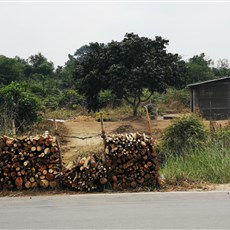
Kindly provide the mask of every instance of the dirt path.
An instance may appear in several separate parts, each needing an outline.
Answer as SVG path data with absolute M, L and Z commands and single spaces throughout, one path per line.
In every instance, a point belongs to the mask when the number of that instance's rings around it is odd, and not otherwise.
M 64 156 L 63 162 L 67 165 L 71 163 L 79 154 L 84 155 L 85 153 L 92 152 L 103 151 L 103 141 L 101 137 L 101 126 L 100 122 L 89 120 L 91 121 L 79 121 L 71 120 L 73 121 L 68 121 L 64 123 L 68 131 L 68 135 L 65 136 L 66 144 L 63 148 Z M 132 132 L 149 133 L 147 122 L 145 117 L 141 118 L 132 119 L 125 121 L 108 122 L 104 122 L 104 128 L 107 136 L 108 135 L 119 133 L 127 133 Z M 159 120 L 157 121 L 152 121 L 153 130 L 155 135 L 158 137 L 164 128 L 165 129 L 171 122 L 167 120 Z

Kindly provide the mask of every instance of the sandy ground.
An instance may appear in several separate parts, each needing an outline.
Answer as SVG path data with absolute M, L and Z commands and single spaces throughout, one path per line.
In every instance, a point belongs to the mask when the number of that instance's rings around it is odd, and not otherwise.
M 73 161 L 79 154 L 82 155 L 92 152 L 103 151 L 103 140 L 101 137 L 102 128 L 101 130 L 101 123 L 93 120 L 81 121 L 75 120 L 71 120 L 73 121 L 68 121 L 64 123 L 69 133 L 64 136 L 66 143 L 62 147 L 64 155 L 63 161 L 65 165 L 72 164 Z M 111 135 L 119 133 L 124 133 L 137 132 L 149 134 L 148 124 L 146 118 L 141 118 L 126 120 L 128 121 L 104 122 L 103 124 L 106 135 Z M 152 128 L 154 137 L 158 138 L 163 130 L 170 124 L 170 120 L 152 120 Z

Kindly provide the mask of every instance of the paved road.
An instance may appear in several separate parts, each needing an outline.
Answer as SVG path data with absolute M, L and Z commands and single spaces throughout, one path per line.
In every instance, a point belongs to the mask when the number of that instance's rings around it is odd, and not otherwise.
M 188 193 L 179 192 L 175 193 L 144 193 L 122 194 L 105 194 L 83 195 L 63 195 L 34 197 L 0 198 L 0 229 L 87 229 L 176 229 L 230 229 L 230 194 L 227 192 L 206 192 Z

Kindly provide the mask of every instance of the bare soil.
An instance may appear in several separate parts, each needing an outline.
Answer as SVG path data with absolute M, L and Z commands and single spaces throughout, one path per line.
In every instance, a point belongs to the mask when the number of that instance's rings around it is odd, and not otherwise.
M 103 140 L 101 137 L 101 123 L 95 120 L 88 119 L 79 121 L 78 119 L 75 120 L 68 121 L 64 123 L 64 124 L 68 131 L 66 135 L 64 135 L 65 142 L 62 146 L 64 155 L 63 161 L 66 166 L 71 167 L 72 163 L 77 156 L 86 154 L 89 152 L 98 152 L 103 151 Z M 125 133 L 136 132 L 149 134 L 149 130 L 147 120 L 143 117 L 136 118 L 130 118 L 126 120 L 120 121 L 108 122 L 104 122 L 104 129 L 107 135 L 111 135 L 121 133 Z M 170 124 L 170 120 L 152 120 L 152 127 L 155 138 L 159 138 L 162 131 Z
M 69 165 L 69 168 L 73 161 L 80 155 L 88 154 L 90 152 L 99 152 L 103 151 L 103 140 L 101 137 L 101 123 L 95 120 L 94 118 L 86 116 L 79 116 L 72 120 L 68 121 L 64 123 L 60 126 L 61 130 L 59 132 L 59 125 L 58 128 L 58 132 L 60 135 L 62 141 L 63 159 L 65 166 Z M 149 129 L 147 119 L 144 117 L 129 117 L 120 121 L 108 122 L 104 122 L 104 129 L 107 135 L 111 135 L 121 133 L 125 133 L 136 132 L 149 134 Z M 170 125 L 172 120 L 164 120 L 160 118 L 156 120 L 151 120 L 153 134 L 153 138 L 158 139 L 161 135 L 164 130 Z M 217 122 L 217 126 L 220 125 L 223 127 L 228 124 L 228 121 L 225 120 Z M 203 121 L 208 129 L 210 125 L 210 121 Z

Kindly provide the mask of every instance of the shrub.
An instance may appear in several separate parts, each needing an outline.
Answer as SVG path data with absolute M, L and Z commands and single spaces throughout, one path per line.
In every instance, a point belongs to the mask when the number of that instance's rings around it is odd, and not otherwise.
M 105 108 L 107 106 L 111 106 L 113 108 L 119 105 L 120 103 L 120 102 L 114 94 L 112 94 L 110 90 L 104 90 L 99 93 L 99 108 Z
M 15 121 L 16 127 L 19 131 L 25 131 L 27 127 L 31 126 L 34 123 L 40 119 L 41 104 L 39 99 L 29 92 L 27 92 L 23 86 L 23 85 L 14 82 L 9 85 L 5 87 L 0 89 L 0 99 L 1 97 L 0 106 L 0 111 L 1 117 L 5 118 L 4 119 L 0 121 L 5 123 L 1 125 L 5 127 L 10 125 L 12 119 L 16 120 Z
M 68 90 L 66 90 L 60 101 L 60 105 L 66 108 L 72 109 L 78 105 L 83 105 L 85 104 L 85 100 L 84 96 L 80 95 L 76 90 L 70 89 Z
M 207 140 L 208 138 L 208 134 L 202 122 L 198 117 L 194 116 L 183 116 L 183 117 L 175 119 L 172 124 L 172 125 L 167 128 L 163 134 L 161 145 L 164 152 L 164 153 L 169 154 L 178 155 L 182 155 L 186 154 L 187 151 L 188 153 L 188 149 L 193 149 L 193 150 L 202 148 Z

